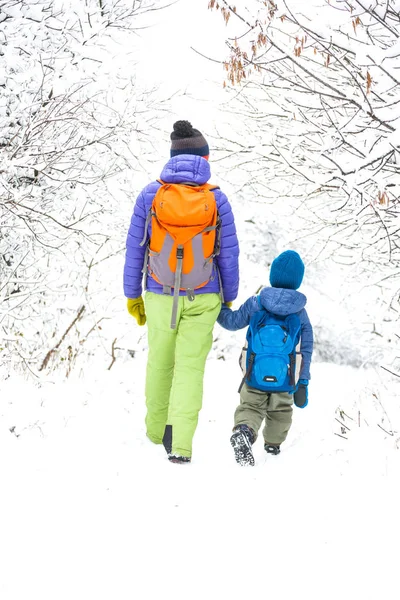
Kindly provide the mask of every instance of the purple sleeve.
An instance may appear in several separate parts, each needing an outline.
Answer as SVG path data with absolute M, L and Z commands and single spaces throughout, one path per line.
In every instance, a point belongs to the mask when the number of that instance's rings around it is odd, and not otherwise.
M 239 266 L 238 262 L 239 252 L 239 246 L 233 214 L 230 204 L 225 194 L 218 190 L 215 192 L 219 215 L 221 220 L 221 242 L 220 253 L 216 258 L 216 263 L 221 275 L 224 298 L 225 303 L 235 300 L 238 294 L 239 280 Z
M 145 230 L 146 213 L 145 200 L 146 187 L 139 195 L 135 204 L 126 241 L 126 252 L 123 279 L 124 293 L 127 298 L 138 298 L 142 293 L 143 264 L 146 245 L 140 246 Z

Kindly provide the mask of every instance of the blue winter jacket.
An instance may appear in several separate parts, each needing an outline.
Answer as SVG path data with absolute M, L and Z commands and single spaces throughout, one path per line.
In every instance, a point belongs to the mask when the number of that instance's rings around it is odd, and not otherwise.
M 262 307 L 271 313 L 277 315 L 286 316 L 295 312 L 299 317 L 301 325 L 300 352 L 302 356 L 302 360 L 299 378 L 310 380 L 310 368 L 313 349 L 313 330 L 307 313 L 304 307 L 307 301 L 307 299 L 305 295 L 295 290 L 279 288 L 266 287 L 261 290 L 259 296 Z M 222 327 L 231 331 L 235 331 L 243 328 L 249 325 L 251 316 L 261 309 L 258 301 L 257 296 L 252 296 L 237 310 L 233 311 L 225 305 L 222 306 L 221 311 L 217 320 Z
M 126 241 L 126 253 L 124 271 L 124 293 L 127 298 L 138 298 L 142 293 L 143 264 L 146 245 L 140 246 L 145 230 L 145 222 L 154 197 L 161 184 L 156 181 L 146 186 L 139 195 L 136 201 Z M 239 270 L 238 265 L 239 247 L 233 213 L 229 201 L 223 192 L 218 189 L 214 191 L 219 215 L 222 224 L 220 253 L 215 260 L 220 272 L 225 302 L 233 301 L 237 297 L 239 281 Z M 181 154 L 170 159 L 164 167 L 160 176 L 161 180 L 167 183 L 178 183 L 190 181 L 200 185 L 208 182 L 211 175 L 210 166 L 207 160 L 200 156 Z M 220 292 L 219 278 L 214 264 L 213 274 L 210 280 L 198 293 L 205 293 Z M 148 275 L 146 290 L 162 294 L 162 286 Z M 148 231 L 148 239 L 151 234 L 151 222 Z M 182 289 L 179 294 L 184 295 Z

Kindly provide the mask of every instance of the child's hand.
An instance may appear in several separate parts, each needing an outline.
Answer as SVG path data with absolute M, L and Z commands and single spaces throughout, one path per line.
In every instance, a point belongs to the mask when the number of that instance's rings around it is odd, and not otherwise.
M 233 303 L 234 302 L 224 302 L 222 306 L 227 306 L 225 307 L 231 308 Z
M 299 379 L 297 390 L 294 393 L 294 403 L 297 407 L 301 408 L 305 408 L 308 404 L 308 379 Z

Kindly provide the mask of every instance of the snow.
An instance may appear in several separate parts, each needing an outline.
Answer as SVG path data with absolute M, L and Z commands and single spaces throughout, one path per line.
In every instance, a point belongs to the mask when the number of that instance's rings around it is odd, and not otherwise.
M 363 374 L 357 370 L 325 364 L 314 365 L 309 407 L 295 410 L 293 427 L 279 457 L 266 456 L 260 439 L 256 444 L 256 467 L 241 469 L 234 461 L 229 441 L 240 373 L 236 358 L 208 361 L 203 406 L 194 445 L 193 464 L 185 466 L 169 464 L 162 448 L 151 444 L 145 437 L 143 392 L 145 352 L 114 370 L 80 380 L 44 384 L 41 388 L 11 380 L 2 383 L 0 447 L 3 460 L 0 467 L 2 491 L 0 597 L 11 600 L 29 597 L 56 598 L 154 598 L 198 598 L 260 593 L 267 585 L 269 594 L 288 599 L 295 595 L 300 598 L 374 598 L 379 593 L 390 599 L 397 597 L 396 553 L 392 545 L 400 533 L 397 515 L 399 456 L 393 439 L 372 423 L 353 424 L 347 440 L 335 435 L 335 411 L 345 395 L 363 396 Z

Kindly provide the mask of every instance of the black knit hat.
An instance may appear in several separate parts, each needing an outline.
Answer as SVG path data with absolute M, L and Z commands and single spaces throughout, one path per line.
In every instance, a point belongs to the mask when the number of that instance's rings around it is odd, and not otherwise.
M 172 157 L 181 154 L 187 154 L 198 155 L 204 157 L 209 157 L 209 147 L 206 140 L 201 133 L 201 132 L 193 128 L 190 122 L 183 120 L 174 123 L 173 127 L 173 131 L 170 136 L 171 140 L 171 145 L 170 156 Z

